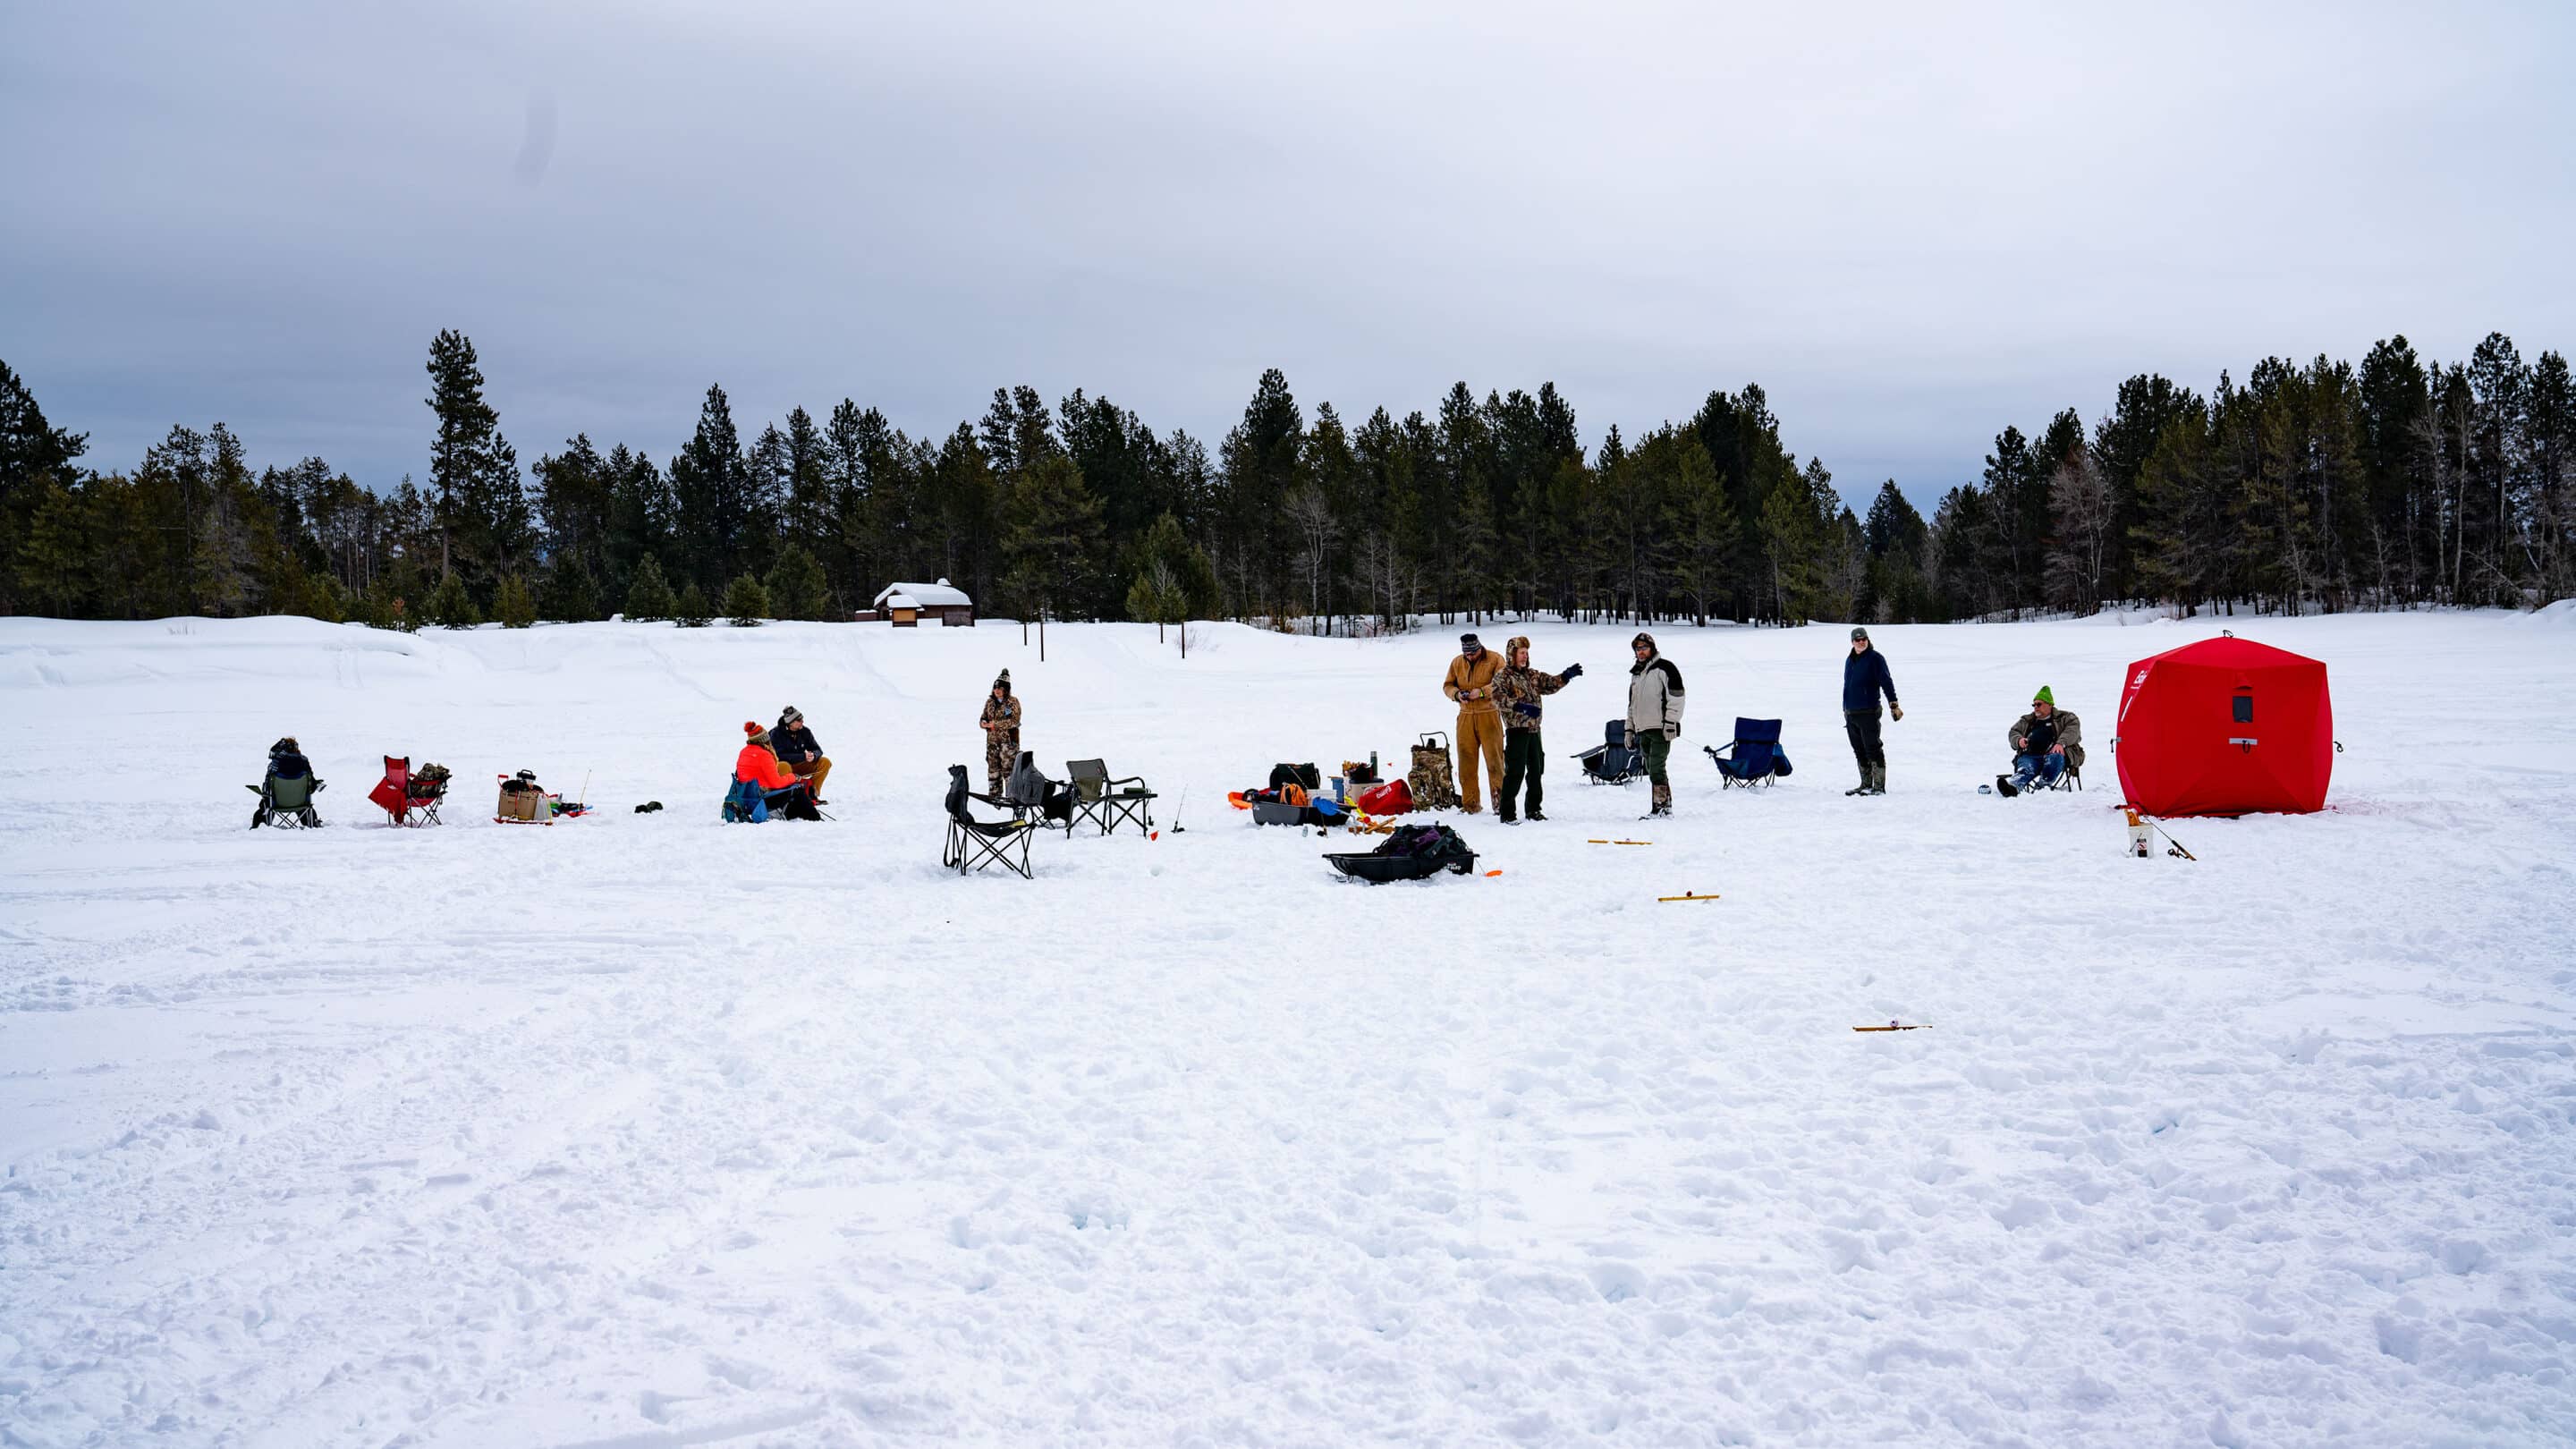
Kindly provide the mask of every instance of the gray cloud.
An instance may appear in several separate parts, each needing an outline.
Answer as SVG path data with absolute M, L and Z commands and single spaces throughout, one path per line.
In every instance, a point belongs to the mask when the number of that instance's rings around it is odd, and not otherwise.
M 172 422 L 229 421 L 262 461 L 318 453 L 375 485 L 424 466 L 426 341 L 446 325 L 475 337 L 505 429 L 530 459 L 578 429 L 668 455 L 716 380 L 748 420 L 858 397 L 915 432 L 943 432 L 1004 383 L 1111 395 L 1158 426 L 1221 434 L 1264 366 L 1283 366 L 1302 401 L 1428 408 L 1459 377 L 1480 391 L 1556 381 L 1578 404 L 1587 440 L 1687 413 L 1708 388 L 1763 382 L 1797 451 L 1822 455 L 1853 498 L 1892 474 L 1920 499 L 1973 474 L 1993 431 L 2073 405 L 2095 416 L 2127 372 L 2156 368 L 2198 387 L 2265 354 L 2353 356 L 2392 330 L 2445 357 L 2502 328 L 2533 350 L 2576 342 L 2563 260 L 2572 220 L 2568 98 L 2552 71 L 2576 46 L 2564 6 L 2170 5 L 2110 18 L 2032 4 L 1951 16 L 1932 6 L 1298 6 L 620 6 L 100 5 L 14 8 L 0 24 L 0 124 L 13 139 L 13 204 L 0 219 L 0 352 L 105 465 L 127 465 Z

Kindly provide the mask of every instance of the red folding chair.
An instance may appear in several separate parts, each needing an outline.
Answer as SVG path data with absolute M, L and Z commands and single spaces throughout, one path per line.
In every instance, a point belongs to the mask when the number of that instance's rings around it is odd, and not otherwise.
M 436 773 L 412 774 L 408 757 L 384 757 L 385 778 L 370 792 L 369 799 L 387 812 L 393 826 L 420 826 L 440 824 L 439 809 L 443 802 L 448 775 L 434 765 L 428 768 Z

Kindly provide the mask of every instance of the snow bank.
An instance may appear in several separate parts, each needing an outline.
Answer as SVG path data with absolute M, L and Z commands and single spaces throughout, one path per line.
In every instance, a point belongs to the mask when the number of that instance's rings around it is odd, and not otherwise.
M 1045 664 L 1015 628 L 578 626 L 397 636 L 297 621 L 0 625 L 0 1443 L 61 1444 L 1308 1444 L 2547 1444 L 2576 1435 L 2576 1033 L 2576 658 L 2559 614 L 1875 628 L 1908 708 L 1888 729 L 1893 795 L 1851 800 L 1837 701 L 1842 630 L 1656 629 L 1691 684 L 1678 820 L 1640 824 L 1644 790 L 1587 787 L 1569 760 L 1621 706 L 1628 627 L 1532 626 L 1540 665 L 1593 670 L 1549 703 L 1549 823 L 1456 822 L 1498 875 L 1376 890 L 1332 880 L 1313 836 L 1252 828 L 1221 799 L 1280 760 L 1398 759 L 1416 731 L 1450 726 L 1436 687 L 1457 631 L 1362 643 L 1200 625 L 1186 663 L 1147 626 L 1051 627 Z M 2329 661 L 2345 744 L 2327 814 L 2188 823 L 2198 863 L 2120 858 L 2109 710 L 2128 661 L 2226 628 Z M 1042 762 L 1095 755 L 1160 787 L 1161 838 L 1041 840 L 1034 883 L 938 871 L 945 765 L 980 767 L 979 698 L 1010 667 Z M 742 726 L 794 703 L 836 758 L 833 823 L 724 828 L 713 815 Z M 2003 730 L 2043 682 L 2089 725 L 2092 791 L 2005 802 L 1973 791 L 2004 764 Z M 327 780 L 320 833 L 247 832 L 248 782 L 279 733 L 298 734 Z M 1797 774 L 1774 791 L 1722 795 L 1703 756 L 1737 714 L 1781 717 Z M 385 752 L 456 769 L 447 829 L 383 830 L 363 801 Z M 491 776 L 526 766 L 604 813 L 547 830 L 488 824 Z

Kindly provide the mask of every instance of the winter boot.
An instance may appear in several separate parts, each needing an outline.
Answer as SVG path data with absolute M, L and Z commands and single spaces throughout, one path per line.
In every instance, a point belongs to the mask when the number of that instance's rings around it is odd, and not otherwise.
M 1526 819 L 1532 823 L 1544 822 L 1547 818 L 1538 808 L 1532 808 L 1527 812 Z
M 1651 786 L 1651 796 L 1650 817 L 1669 816 L 1672 810 L 1672 799 L 1669 784 L 1656 784 Z
M 1861 780 L 1858 784 L 1844 792 L 1847 797 L 1854 796 L 1862 796 L 1870 793 L 1871 783 L 1869 771 L 1864 767 Z
M 1497 806 L 1497 817 L 1500 823 L 1511 825 L 1519 823 L 1514 807 L 1510 804 L 1505 803 Z
M 1870 785 L 1868 793 L 1874 796 L 1883 796 L 1886 792 L 1886 769 L 1884 765 L 1872 765 L 1870 772 Z
M 2012 798 L 2020 792 L 2007 775 L 1998 774 L 1995 778 L 1995 788 L 1997 793 L 2007 798 Z

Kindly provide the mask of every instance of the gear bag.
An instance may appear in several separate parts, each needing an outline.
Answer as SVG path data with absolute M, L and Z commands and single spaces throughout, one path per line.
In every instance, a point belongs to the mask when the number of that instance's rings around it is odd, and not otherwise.
M 1412 764 L 1406 778 L 1414 809 L 1421 810 L 1456 809 L 1461 803 L 1455 782 L 1449 738 L 1444 732 L 1425 733 L 1411 749 Z

